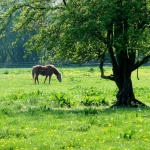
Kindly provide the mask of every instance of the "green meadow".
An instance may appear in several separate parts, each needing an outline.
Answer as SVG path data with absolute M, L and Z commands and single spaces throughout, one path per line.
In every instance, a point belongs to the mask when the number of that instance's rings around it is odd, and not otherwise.
M 43 84 L 44 78 L 43 76 L 39 76 L 39 80 L 40 84 L 34 84 L 31 74 L 31 68 L 1 68 L 0 71 L 0 149 L 5 150 L 68 150 L 72 149 L 77 150 L 121 150 L 119 149 L 128 150 L 149 150 L 150 136 L 150 111 L 149 107 L 129 108 L 115 108 L 109 107 L 116 101 L 116 97 L 115 97 L 117 90 L 115 83 L 108 80 L 101 79 L 99 69 L 98 67 L 88 66 L 84 67 L 58 67 L 58 69 L 62 74 L 62 80 L 61 84 L 53 74 L 50 86 L 47 79 L 46 84 Z M 133 72 L 132 77 L 133 85 L 136 98 L 150 107 L 150 66 L 143 66 L 138 70 L 139 80 L 137 78 L 137 71 Z M 111 68 L 106 66 L 105 69 L 107 75 L 111 74 Z

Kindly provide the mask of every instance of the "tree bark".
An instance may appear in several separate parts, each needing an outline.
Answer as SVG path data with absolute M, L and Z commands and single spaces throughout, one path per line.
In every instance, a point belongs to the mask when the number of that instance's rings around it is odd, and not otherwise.
M 126 107 L 138 107 L 139 105 L 147 107 L 147 105 L 143 103 L 136 99 L 134 93 L 132 83 L 131 76 L 131 72 L 129 73 L 128 74 L 127 69 L 124 73 L 122 80 L 115 80 L 115 82 L 118 88 L 118 92 L 116 96 L 117 100 L 117 101 L 115 105 L 117 106 Z
M 129 79 L 125 79 L 125 81 L 120 82 L 122 83 L 116 83 L 120 85 L 118 88 L 119 90 L 116 96 L 117 98 L 117 103 L 115 103 L 119 106 L 131 106 L 132 104 L 132 100 L 133 102 L 135 98 L 133 90 L 132 82 L 130 77 L 127 78 Z

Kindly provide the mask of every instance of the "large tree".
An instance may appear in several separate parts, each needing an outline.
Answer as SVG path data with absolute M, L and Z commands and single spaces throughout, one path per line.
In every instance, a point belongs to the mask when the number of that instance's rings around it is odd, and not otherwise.
M 32 50 L 41 51 L 46 50 L 47 54 L 46 53 L 47 58 L 56 58 L 69 60 L 79 62 L 86 62 L 92 59 L 96 59 L 100 60 L 100 70 L 102 78 L 109 79 L 115 82 L 118 88 L 117 99 L 116 105 L 121 106 L 130 106 L 136 103 L 141 103 L 135 99 L 131 77 L 132 72 L 148 61 L 150 57 L 150 4 L 149 0 L 142 0 L 138 1 L 132 0 L 68 0 L 42 0 L 44 1 L 36 0 L 28 0 L 24 1 L 20 1 L 10 4 L 9 10 L 5 13 L 1 22 L 1 28 L 7 25 L 9 18 L 16 12 L 20 13 L 15 21 L 14 19 L 14 31 L 21 33 L 28 30 L 35 32 L 35 35 L 25 44 L 29 52 Z M 109 56 L 112 66 L 112 75 L 108 76 L 105 76 L 103 66 L 105 58 L 105 53 L 109 54 Z

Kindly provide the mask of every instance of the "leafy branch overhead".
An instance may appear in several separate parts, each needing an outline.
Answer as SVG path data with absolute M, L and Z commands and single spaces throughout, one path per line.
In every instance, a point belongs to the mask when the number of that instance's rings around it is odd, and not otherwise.
M 137 38 L 145 28 L 147 30 L 148 20 L 146 13 L 142 13 L 145 6 L 140 6 L 145 4 L 144 3 L 138 4 L 132 1 L 129 7 L 126 2 L 122 5 L 123 9 L 119 10 L 119 4 L 117 7 L 117 3 L 108 0 L 104 2 L 91 1 L 79 2 L 75 0 L 71 2 L 61 1 L 36 1 L 30 0 L 26 2 L 15 2 L 8 5 L 10 6 L 4 15 L 3 25 L 2 23 L 1 27 L 6 26 L 15 14 L 15 18 L 13 25 L 14 26 L 13 31 L 20 32 L 25 32 L 29 31 L 33 33 L 34 30 L 34 35 L 26 45 L 30 49 L 34 49 L 38 51 L 41 51 L 46 48 L 49 52 L 56 53 L 56 51 L 60 51 L 57 55 L 67 57 L 62 54 L 65 53 L 70 53 L 70 50 L 75 49 L 77 50 L 68 55 L 70 57 L 74 60 L 80 61 L 82 60 L 87 61 L 93 58 L 99 59 L 98 54 L 99 49 L 103 52 L 106 48 L 111 39 L 112 47 L 116 54 L 118 53 L 116 49 L 119 45 L 124 39 L 119 34 L 119 37 L 115 38 L 115 35 L 110 33 L 111 38 L 110 40 L 108 36 L 108 32 L 111 27 L 117 26 L 116 21 L 119 20 L 118 14 L 124 13 L 123 17 L 119 19 L 125 19 L 130 20 L 127 22 L 133 25 L 128 30 L 125 38 L 128 39 L 129 43 L 127 43 L 128 49 L 133 48 L 138 51 L 136 45 L 139 39 Z M 135 18 L 134 16 L 139 14 L 140 12 L 136 13 L 134 8 L 137 4 L 141 8 L 141 15 Z M 135 54 L 129 52 L 131 57 L 134 57 Z M 128 11 L 129 10 L 128 14 L 124 14 Z M 141 32 L 137 31 L 141 29 Z M 142 48 L 141 46 L 141 51 L 143 51 Z M 141 42 L 143 41 L 141 37 Z M 126 32 L 124 29 L 124 33 Z

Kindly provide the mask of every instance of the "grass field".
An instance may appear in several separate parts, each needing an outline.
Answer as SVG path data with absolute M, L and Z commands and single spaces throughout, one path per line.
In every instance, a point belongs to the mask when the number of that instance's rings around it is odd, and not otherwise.
M 0 69 L 0 145 L 0 149 L 9 150 L 24 150 L 22 149 L 31 150 L 50 150 L 73 149 L 97 150 L 101 149 L 104 150 L 108 149 L 117 150 L 123 149 L 132 150 L 149 150 L 150 136 L 150 108 L 109 108 L 116 99 L 115 96 L 117 91 L 116 86 L 112 81 L 101 79 L 98 67 L 59 67 L 58 69 L 62 74 L 63 78 L 61 83 L 58 82 L 55 76 L 52 77 L 51 84 L 43 84 L 44 78 L 45 77 L 39 76 L 40 85 L 34 85 L 31 75 L 31 68 L 4 68 Z M 139 76 L 140 80 L 137 80 L 135 71 L 132 76 L 132 77 L 135 94 L 137 99 L 150 106 L 150 67 L 142 67 L 139 71 Z M 106 66 L 106 73 L 111 73 L 111 68 Z

